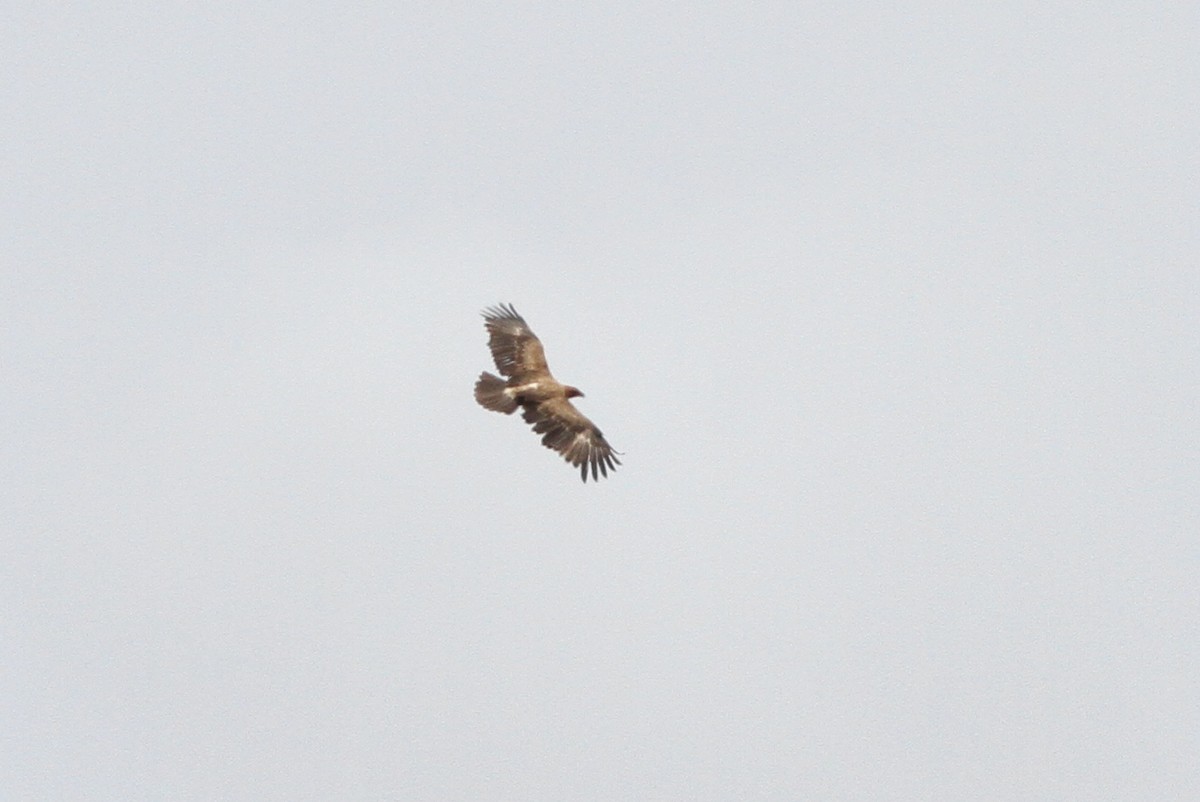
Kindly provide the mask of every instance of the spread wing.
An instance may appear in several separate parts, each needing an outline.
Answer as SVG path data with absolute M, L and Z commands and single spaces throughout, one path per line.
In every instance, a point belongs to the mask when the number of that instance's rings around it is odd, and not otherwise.
M 562 454 L 569 463 L 580 468 L 583 481 L 587 481 L 589 466 L 593 480 L 598 480 L 600 474 L 606 477 L 609 470 L 620 464 L 617 453 L 605 439 L 600 430 L 565 398 L 555 398 L 535 405 L 531 404 L 524 408 L 523 417 L 542 438 L 543 445 Z
M 507 378 L 529 374 L 545 374 L 549 372 L 541 342 L 512 306 L 502 305 L 487 308 L 483 313 L 486 328 L 489 334 L 489 345 L 498 371 Z

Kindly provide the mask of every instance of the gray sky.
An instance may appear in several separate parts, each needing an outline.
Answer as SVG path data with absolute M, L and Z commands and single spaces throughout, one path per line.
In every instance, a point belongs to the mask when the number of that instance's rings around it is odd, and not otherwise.
M 2 12 L 2 457 L 0 795 L 6 799 L 794 800 L 1189 799 L 1200 793 L 1200 428 L 1196 418 L 1200 347 L 1200 12 L 1193 3 L 906 4 L 454 4 L 25 5 Z M 555 375 L 588 393 L 579 404 L 626 456 L 615 476 L 586 486 L 520 422 L 478 409 L 470 388 L 489 361 L 479 309 L 512 301 L 544 340 Z

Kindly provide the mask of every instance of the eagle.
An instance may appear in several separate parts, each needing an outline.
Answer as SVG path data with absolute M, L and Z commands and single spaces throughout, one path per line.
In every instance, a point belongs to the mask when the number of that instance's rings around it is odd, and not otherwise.
M 488 344 L 498 371 L 507 381 L 488 372 L 482 372 L 473 390 L 477 402 L 486 409 L 508 415 L 522 407 L 522 416 L 542 438 L 543 445 L 562 454 L 566 461 L 580 469 L 582 481 L 587 482 L 589 470 L 594 481 L 621 463 L 616 452 L 605 439 L 600 429 L 575 408 L 569 399 L 585 396 L 578 388 L 559 383 L 549 371 L 542 343 L 510 303 L 486 308 L 482 313 L 489 336 Z

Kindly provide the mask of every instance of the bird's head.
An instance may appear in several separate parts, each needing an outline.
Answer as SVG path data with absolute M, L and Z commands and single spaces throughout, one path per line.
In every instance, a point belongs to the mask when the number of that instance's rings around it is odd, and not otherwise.
M 580 397 L 584 397 L 584 393 L 576 387 L 570 386 L 565 387 L 565 394 L 567 398 Z

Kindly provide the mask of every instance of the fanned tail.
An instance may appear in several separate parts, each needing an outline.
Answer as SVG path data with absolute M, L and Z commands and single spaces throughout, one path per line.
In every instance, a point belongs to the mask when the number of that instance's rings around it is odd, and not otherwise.
M 505 381 L 487 372 L 483 372 L 475 386 L 475 398 L 480 405 L 487 409 L 509 415 L 519 407 L 516 401 L 504 392 L 507 386 Z

